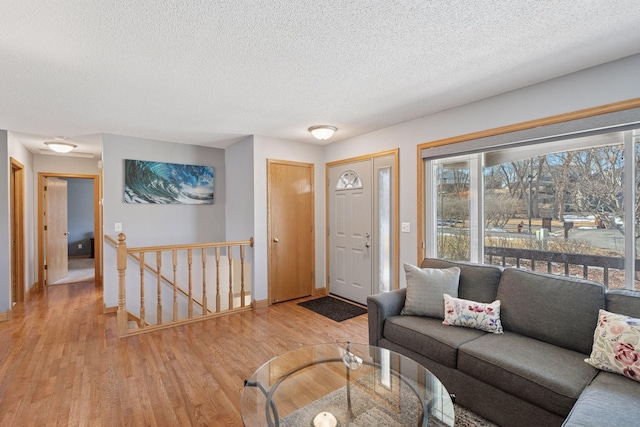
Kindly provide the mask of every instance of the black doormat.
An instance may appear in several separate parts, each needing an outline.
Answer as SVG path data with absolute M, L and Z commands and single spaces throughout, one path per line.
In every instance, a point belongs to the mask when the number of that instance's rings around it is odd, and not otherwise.
M 328 296 L 299 303 L 297 304 L 303 307 L 329 318 L 337 322 L 341 322 L 348 319 L 367 313 L 367 309 L 363 307 L 346 302 L 339 299 Z

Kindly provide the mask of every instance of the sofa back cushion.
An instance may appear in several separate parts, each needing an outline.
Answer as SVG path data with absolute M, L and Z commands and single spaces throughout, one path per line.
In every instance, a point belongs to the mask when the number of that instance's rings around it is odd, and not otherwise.
M 585 354 L 589 354 L 592 348 L 594 331 L 597 323 L 599 309 L 605 308 L 605 286 L 599 283 L 583 279 L 527 271 L 514 268 L 506 268 L 502 274 L 498 290 L 497 299 L 501 300 L 501 319 L 504 330 L 513 332 Z
M 628 290 L 609 290 L 606 294 L 606 310 L 610 312 L 636 318 L 640 318 L 640 291 Z
M 440 259 L 426 258 L 422 261 L 421 268 L 437 268 L 441 269 L 445 268 L 456 267 L 460 268 L 460 274 L 458 290 L 458 297 L 463 299 L 486 303 L 490 303 L 495 300 L 502 270 L 500 266 L 474 264 L 466 262 L 450 261 Z

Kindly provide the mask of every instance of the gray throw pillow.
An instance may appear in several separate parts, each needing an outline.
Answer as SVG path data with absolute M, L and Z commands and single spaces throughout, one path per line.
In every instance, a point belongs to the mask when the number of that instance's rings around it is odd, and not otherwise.
M 406 296 L 405 305 L 401 312 L 402 315 L 409 315 L 424 316 L 444 319 L 444 293 L 454 297 L 458 297 L 458 288 L 459 284 L 460 268 L 454 267 L 442 269 L 432 268 L 421 268 L 405 263 L 404 267 L 406 275 Z

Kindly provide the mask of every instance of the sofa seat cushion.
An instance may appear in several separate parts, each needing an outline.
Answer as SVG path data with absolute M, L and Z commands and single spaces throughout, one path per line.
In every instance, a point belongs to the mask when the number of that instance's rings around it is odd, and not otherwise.
M 577 352 L 559 347 L 510 332 L 506 331 L 503 335 L 488 334 L 460 346 L 458 357 L 458 370 L 517 397 L 563 417 L 569 413 L 582 391 L 597 374 L 597 370 L 584 362 L 585 355 Z
M 563 426 L 631 426 L 636 425 L 640 419 L 640 385 L 632 380 L 612 373 L 600 372 L 580 396 Z
M 384 338 L 396 344 L 423 355 L 441 364 L 451 368 L 456 368 L 459 347 L 463 344 L 487 334 L 479 330 L 463 328 L 453 328 L 442 324 L 442 319 L 413 316 L 392 316 L 385 321 L 383 334 Z

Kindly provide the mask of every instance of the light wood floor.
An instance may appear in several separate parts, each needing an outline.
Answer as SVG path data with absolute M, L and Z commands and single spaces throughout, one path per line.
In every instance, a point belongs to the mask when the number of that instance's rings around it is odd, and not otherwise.
M 368 343 L 366 315 L 338 323 L 298 306 L 295 302 L 286 302 L 269 307 L 124 339 L 117 338 L 115 314 L 102 315 L 102 289 L 89 282 L 51 287 L 26 302 L 15 307 L 12 321 L 0 323 L 0 426 L 98 426 L 102 425 L 153 426 L 242 426 L 239 403 L 244 380 L 266 361 L 284 352 L 301 346 L 325 342 L 343 342 Z

